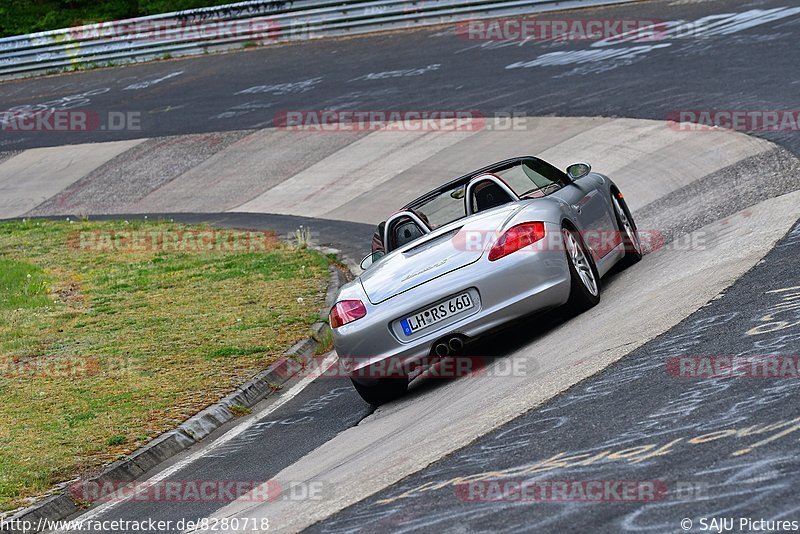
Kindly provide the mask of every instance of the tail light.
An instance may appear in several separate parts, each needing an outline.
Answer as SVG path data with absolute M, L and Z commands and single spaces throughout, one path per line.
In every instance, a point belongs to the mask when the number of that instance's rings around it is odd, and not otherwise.
M 339 302 L 334 305 L 330 312 L 329 317 L 331 328 L 337 328 L 344 325 L 361 318 L 365 316 L 367 312 L 363 303 L 359 300 L 345 300 Z
M 497 241 L 492 247 L 489 253 L 488 260 L 494 261 L 501 258 L 544 238 L 545 236 L 545 228 L 543 222 L 530 222 L 517 225 L 507 230 Z

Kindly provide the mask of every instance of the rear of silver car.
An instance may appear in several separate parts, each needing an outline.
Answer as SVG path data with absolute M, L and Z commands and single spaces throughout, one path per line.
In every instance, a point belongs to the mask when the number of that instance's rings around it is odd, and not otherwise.
M 334 342 L 337 352 L 356 383 L 368 385 L 400 370 L 408 370 L 418 362 L 448 351 L 437 350 L 437 345 L 453 339 L 468 340 L 511 320 L 533 312 L 562 305 L 568 300 L 570 289 L 570 271 L 561 247 L 551 245 L 560 243 L 561 235 L 560 221 L 544 222 L 545 245 L 531 246 L 493 261 L 487 259 L 493 236 L 513 222 L 527 206 L 511 205 L 453 224 L 429 234 L 412 245 L 393 252 L 371 267 L 353 282 L 343 287 L 337 300 L 362 301 L 367 320 L 355 320 L 334 329 Z

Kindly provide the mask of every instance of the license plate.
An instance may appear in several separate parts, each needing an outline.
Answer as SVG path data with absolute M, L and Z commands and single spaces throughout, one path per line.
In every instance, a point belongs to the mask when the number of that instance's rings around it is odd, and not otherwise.
M 409 336 L 419 331 L 434 325 L 448 318 L 471 309 L 474 305 L 469 293 L 463 293 L 439 304 L 426 309 L 414 315 L 401 320 L 400 324 L 405 335 Z

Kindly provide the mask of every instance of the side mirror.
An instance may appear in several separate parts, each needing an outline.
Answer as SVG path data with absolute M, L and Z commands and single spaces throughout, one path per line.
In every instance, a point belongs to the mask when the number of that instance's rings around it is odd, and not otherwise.
M 586 163 L 576 163 L 571 165 L 566 168 L 566 173 L 573 181 L 581 178 L 586 176 L 590 173 L 591 169 L 590 165 Z
M 368 255 L 361 260 L 360 266 L 362 270 L 366 270 L 373 264 L 386 254 L 384 251 L 378 250 Z

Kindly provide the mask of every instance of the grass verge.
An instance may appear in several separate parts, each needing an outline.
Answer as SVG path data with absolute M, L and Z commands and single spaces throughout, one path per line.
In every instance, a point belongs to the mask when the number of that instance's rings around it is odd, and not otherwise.
M 55 485 L 92 472 L 130 452 L 214 402 L 277 359 L 291 345 L 307 336 L 323 305 L 330 260 L 312 250 L 292 248 L 265 234 L 250 234 L 228 247 L 224 242 L 235 234 L 220 235 L 207 228 L 160 222 L 23 221 L 0 223 L 0 468 L 0 511 L 23 506 Z

